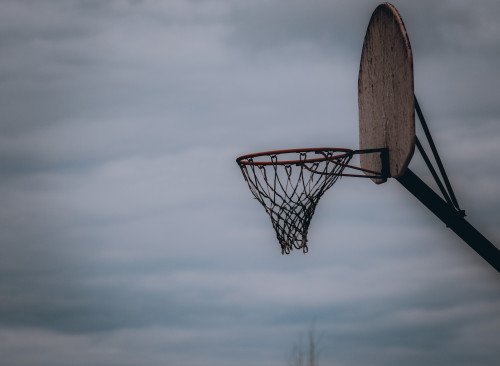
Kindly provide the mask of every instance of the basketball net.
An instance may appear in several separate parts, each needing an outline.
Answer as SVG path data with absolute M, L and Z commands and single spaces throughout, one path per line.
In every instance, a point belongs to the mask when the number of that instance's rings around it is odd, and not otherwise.
M 283 159 L 283 155 L 277 154 L 261 155 L 258 162 L 252 157 L 238 160 L 238 164 L 251 191 L 255 197 L 264 207 L 270 218 L 283 254 L 289 254 L 292 249 L 302 249 L 303 253 L 308 253 L 307 238 L 309 226 L 317 205 L 322 196 L 339 178 L 353 154 L 336 154 L 332 151 L 300 151 L 298 160 L 288 161 Z M 315 153 L 315 158 L 307 157 Z M 318 154 L 322 154 L 323 158 L 318 158 Z

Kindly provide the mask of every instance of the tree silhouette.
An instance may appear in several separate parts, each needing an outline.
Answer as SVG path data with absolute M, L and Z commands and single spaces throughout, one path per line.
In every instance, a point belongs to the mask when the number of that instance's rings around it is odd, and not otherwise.
M 292 348 L 289 361 L 289 366 L 319 366 L 319 352 L 320 338 L 316 334 L 315 324 L 313 323 L 310 328 L 308 332 L 307 339 L 307 343 L 305 347 L 301 337 L 300 336 L 298 342 L 293 345 Z

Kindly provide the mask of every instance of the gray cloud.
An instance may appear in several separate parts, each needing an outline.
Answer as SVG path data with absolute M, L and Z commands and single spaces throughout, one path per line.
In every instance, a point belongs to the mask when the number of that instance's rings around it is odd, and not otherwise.
M 378 364 L 496 364 L 498 357 L 498 275 L 394 181 L 378 187 L 365 181 L 342 179 L 321 199 L 309 233 L 310 253 L 282 257 L 264 209 L 253 200 L 234 161 L 237 155 L 267 149 L 327 145 L 357 147 L 357 79 L 359 54 L 367 22 L 377 3 L 369 1 L 290 1 L 172 1 L 4 1 L 0 6 L 0 178 L 0 355 L 11 365 L 189 365 L 282 365 L 295 339 L 314 319 L 323 336 L 322 363 L 345 365 Z M 415 58 L 416 91 L 468 218 L 493 241 L 498 242 L 498 165 L 493 158 L 499 153 L 498 71 L 497 3 L 490 1 L 473 7 L 462 2 L 396 2 L 409 31 Z M 424 177 L 428 175 L 416 155 L 411 167 Z

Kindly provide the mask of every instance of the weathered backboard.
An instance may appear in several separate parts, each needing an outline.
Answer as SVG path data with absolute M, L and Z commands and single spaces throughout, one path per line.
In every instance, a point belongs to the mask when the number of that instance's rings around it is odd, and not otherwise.
M 358 86 L 359 125 L 360 149 L 388 148 L 390 176 L 396 178 L 403 175 L 413 155 L 415 144 L 415 118 L 413 60 L 410 43 L 402 19 L 394 6 L 388 3 L 383 3 L 376 8 L 371 17 L 364 40 L 359 71 Z M 381 172 L 382 166 L 379 154 L 360 154 L 361 168 Z M 385 179 L 373 178 L 377 184 L 385 182 Z

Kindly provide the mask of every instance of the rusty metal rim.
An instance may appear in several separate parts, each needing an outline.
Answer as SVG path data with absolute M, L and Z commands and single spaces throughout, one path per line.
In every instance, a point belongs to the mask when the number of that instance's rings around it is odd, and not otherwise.
M 330 160 L 341 159 L 354 153 L 354 150 L 345 148 L 320 147 L 322 148 L 310 148 L 292 149 L 268 151 L 244 155 L 237 158 L 236 161 L 238 164 L 259 166 L 274 165 L 290 165 L 308 163 L 312 163 Z M 266 156 L 271 157 L 284 154 L 299 153 L 306 153 L 309 152 L 314 152 L 325 156 L 321 157 L 312 159 L 304 159 L 280 161 L 254 161 L 253 159 L 257 157 Z M 333 155 L 326 157 L 325 153 L 333 153 Z

